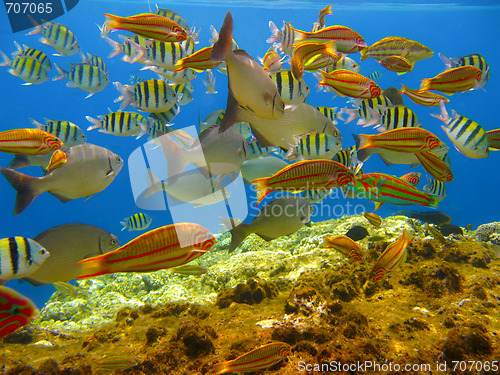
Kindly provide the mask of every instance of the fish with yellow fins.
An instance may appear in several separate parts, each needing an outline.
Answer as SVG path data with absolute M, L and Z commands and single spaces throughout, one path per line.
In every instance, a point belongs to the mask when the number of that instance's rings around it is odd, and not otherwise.
M 381 279 L 385 276 L 394 272 L 402 263 L 406 262 L 408 252 L 407 251 L 407 246 L 414 238 L 408 230 L 404 228 L 403 232 L 399 238 L 388 246 L 380 256 L 370 272 L 370 278 L 373 282 Z

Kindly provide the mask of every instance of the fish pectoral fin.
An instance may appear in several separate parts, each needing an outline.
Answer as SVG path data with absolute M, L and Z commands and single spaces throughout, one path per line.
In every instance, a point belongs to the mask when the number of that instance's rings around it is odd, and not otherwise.
M 258 236 L 267 242 L 268 242 L 275 239 L 275 238 L 259 234 L 256 233 Z
M 72 198 L 68 198 L 56 193 L 50 192 L 50 193 L 58 199 L 63 203 L 64 203 L 68 202 L 72 200 Z

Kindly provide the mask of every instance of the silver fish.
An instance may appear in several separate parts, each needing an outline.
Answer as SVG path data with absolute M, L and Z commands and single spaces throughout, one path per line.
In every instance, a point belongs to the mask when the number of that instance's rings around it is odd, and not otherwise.
M 37 235 L 34 239 L 49 251 L 51 255 L 45 263 L 36 271 L 27 278 L 23 279 L 34 285 L 39 285 L 50 284 L 59 281 L 67 281 L 72 280 L 80 276 L 82 265 L 76 263 L 86 258 L 106 253 L 119 247 L 120 243 L 116 236 L 100 228 L 91 225 L 76 223 L 68 223 L 51 228 Z
M 14 215 L 21 213 L 37 196 L 47 191 L 57 197 L 60 201 L 65 202 L 81 197 L 89 197 L 105 189 L 114 179 L 123 167 L 123 159 L 106 148 L 86 143 L 69 148 L 66 152 L 68 160 L 63 166 L 42 177 L 32 177 L 0 166 L 0 171 L 8 181 L 18 192 L 15 206 Z
M 271 176 L 280 170 L 288 166 L 287 162 L 277 157 L 273 156 L 264 156 L 254 159 L 245 160 L 241 166 L 240 170 L 245 183 L 249 184 L 253 181 L 259 178 L 269 177 Z

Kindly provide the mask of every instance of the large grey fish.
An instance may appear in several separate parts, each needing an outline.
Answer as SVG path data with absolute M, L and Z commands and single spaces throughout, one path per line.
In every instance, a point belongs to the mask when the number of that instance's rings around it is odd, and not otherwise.
M 249 234 L 254 233 L 266 241 L 270 241 L 282 236 L 289 235 L 299 230 L 304 224 L 308 223 L 311 216 L 314 210 L 313 206 L 304 198 L 293 196 L 285 196 L 276 199 L 265 205 L 250 224 L 241 223 L 230 230 L 231 236 L 231 242 L 229 252 L 234 251 Z M 230 219 L 222 218 L 228 228 Z
M 37 196 L 46 191 L 57 197 L 60 201 L 65 202 L 81 197 L 89 197 L 105 189 L 114 179 L 123 167 L 123 159 L 106 148 L 86 143 L 69 148 L 67 152 L 68 161 L 61 167 L 42 177 L 32 177 L 10 169 L 0 167 L 0 171 L 12 186 L 17 190 L 17 194 L 14 215 L 21 213 Z
M 258 158 L 245 160 L 241 166 L 240 171 L 245 183 L 245 184 L 249 184 L 253 181 L 259 178 L 269 177 L 275 174 L 275 173 L 288 166 L 287 162 L 279 158 L 274 156 L 269 155 L 267 156 L 263 156 Z
M 277 119 L 283 116 L 285 105 L 274 83 L 271 79 L 268 73 L 264 70 L 260 64 L 243 50 L 232 50 L 233 19 L 231 13 L 227 12 L 222 26 L 219 33 L 219 37 L 213 48 L 211 55 L 211 59 L 215 61 L 225 61 L 227 66 L 228 76 L 228 85 L 229 91 L 236 100 L 241 108 L 247 112 L 259 117 L 269 119 Z M 228 122 L 223 122 L 220 131 L 224 131 L 233 124 Z
M 49 251 L 51 255 L 43 265 L 36 271 L 24 279 L 34 285 L 41 285 L 53 283 L 59 281 L 66 281 L 74 279 L 80 276 L 82 265 L 76 263 L 86 258 L 106 253 L 119 247 L 120 244 L 116 236 L 102 229 L 91 225 L 76 223 L 70 223 L 57 226 L 47 230 L 36 236 L 34 240 Z

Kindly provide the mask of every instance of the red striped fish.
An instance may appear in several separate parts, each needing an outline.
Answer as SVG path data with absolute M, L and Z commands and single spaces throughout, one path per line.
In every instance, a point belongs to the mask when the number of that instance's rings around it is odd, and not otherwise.
M 197 72 L 202 72 L 208 69 L 213 69 L 218 66 L 222 62 L 218 61 L 215 61 L 210 58 L 213 49 L 213 45 L 209 47 L 205 47 L 184 58 L 177 61 L 175 65 L 176 70 L 174 71 L 177 72 L 189 68 Z
M 31 300 L 23 296 L 14 290 L 4 286 L 0 286 L 0 339 L 14 332 L 19 328 L 24 326 L 31 322 L 35 318 L 39 311 Z
M 500 151 L 500 129 L 496 129 L 496 130 L 487 131 L 486 134 L 489 140 L 489 150 L 496 151 Z
M 332 87 L 336 93 L 343 97 L 347 96 L 364 99 L 372 99 L 381 95 L 381 89 L 374 81 L 355 72 L 344 69 L 337 69 L 329 73 L 320 70 L 322 78 L 318 85 L 326 85 Z
M 291 63 L 292 73 L 296 79 L 301 79 L 303 75 L 304 66 L 307 62 L 320 59 L 324 65 L 317 66 L 316 69 L 325 67 L 340 59 L 341 56 L 336 53 L 335 41 L 325 42 L 307 41 L 296 45 L 292 54 Z M 333 61 L 329 59 L 333 57 Z M 328 57 L 325 59 L 322 57 Z
M 375 147 L 378 147 L 399 152 L 414 153 L 426 150 L 433 150 L 441 145 L 439 138 L 432 133 L 424 129 L 412 127 L 410 128 L 401 128 L 390 130 L 377 135 L 370 135 L 360 134 L 360 141 L 358 150 Z
M 453 181 L 453 173 L 451 170 L 450 166 L 439 157 L 432 153 L 427 151 L 423 151 L 415 154 L 419 160 L 426 171 L 430 174 L 437 180 L 444 182 L 449 182 Z
M 459 92 L 470 90 L 477 86 L 482 77 L 482 73 L 480 69 L 474 66 L 463 66 L 447 70 L 432 78 L 428 79 L 423 79 L 420 87 L 420 91 L 437 90 L 445 94 L 450 95 Z
M 345 26 L 338 25 L 334 25 L 319 30 L 315 32 L 307 32 L 295 29 L 291 26 L 291 30 L 295 33 L 295 43 L 303 41 L 309 41 L 313 40 L 326 42 L 324 41 L 336 40 L 337 52 L 348 53 L 354 53 L 359 51 L 366 47 L 366 43 L 360 34 Z
M 178 223 L 161 227 L 148 232 L 134 239 L 128 243 L 113 251 L 97 256 L 86 259 L 77 264 L 83 264 L 83 274 L 78 278 L 83 278 L 118 272 L 146 272 L 175 267 L 191 262 L 210 250 L 217 239 L 206 229 L 198 224 L 190 223 Z
M 363 251 L 361 247 L 354 241 L 350 238 L 346 236 L 342 235 L 330 237 L 323 237 L 323 248 L 332 248 L 339 252 L 344 256 L 358 261 L 363 259 Z
M 122 17 L 105 13 L 106 19 L 103 29 L 102 28 L 104 36 L 107 30 L 117 29 L 126 30 L 139 35 L 143 36 L 147 38 L 151 38 L 165 42 L 179 42 L 187 39 L 188 35 L 185 29 L 175 22 L 163 16 L 149 13 L 142 14 L 126 17 Z
M 404 74 L 407 72 L 411 72 L 415 62 L 411 63 L 403 57 L 399 56 L 388 56 L 378 61 L 378 62 L 387 69 L 398 73 L 398 75 Z
M 398 91 L 402 94 L 406 94 L 414 103 L 426 106 L 439 106 L 441 102 L 448 103 L 449 99 L 445 97 L 438 94 L 432 93 L 427 91 L 423 91 L 410 89 L 403 85 L 402 84 L 402 89 Z
M 43 155 L 54 151 L 60 148 L 64 143 L 54 135 L 45 131 L 38 129 L 14 129 L 16 130 L 11 130 L 0 132 L 0 152 L 28 155 Z
M 68 159 L 66 154 L 64 151 L 60 150 L 56 150 L 53 154 L 46 169 L 46 173 L 50 173 L 53 170 L 60 167 L 66 163 Z
M 377 214 L 364 212 L 363 215 L 373 226 L 378 227 L 382 224 L 382 220 L 384 220 L 378 215 Z
M 319 30 L 320 29 L 324 28 L 325 20 L 325 16 L 328 15 L 332 15 L 332 5 L 328 5 L 328 6 L 321 10 L 320 11 L 318 17 L 318 21 L 314 23 L 313 29 L 312 31 L 314 32 Z
M 400 179 L 415 187 L 417 186 L 419 182 L 421 177 L 421 173 L 415 172 L 411 172 L 409 173 L 404 175 L 400 177 Z
M 267 344 L 253 350 L 230 361 L 218 364 L 214 366 L 214 375 L 221 374 L 227 372 L 249 372 L 267 368 L 277 363 L 291 355 L 291 348 L 289 344 L 281 342 L 276 342 Z
M 255 185 L 258 201 L 257 206 L 263 198 L 272 191 L 278 190 L 283 191 L 299 192 L 310 189 L 330 189 L 343 186 L 354 181 L 354 174 L 350 169 L 339 163 L 329 160 L 324 160 L 307 160 L 295 163 L 288 166 L 279 171 L 272 176 L 251 181 Z
M 399 266 L 407 260 L 407 247 L 414 237 L 409 233 L 407 229 L 404 229 L 402 235 L 394 242 L 388 245 L 384 252 L 380 256 L 370 272 L 370 278 L 372 281 L 376 281 L 393 272 Z

